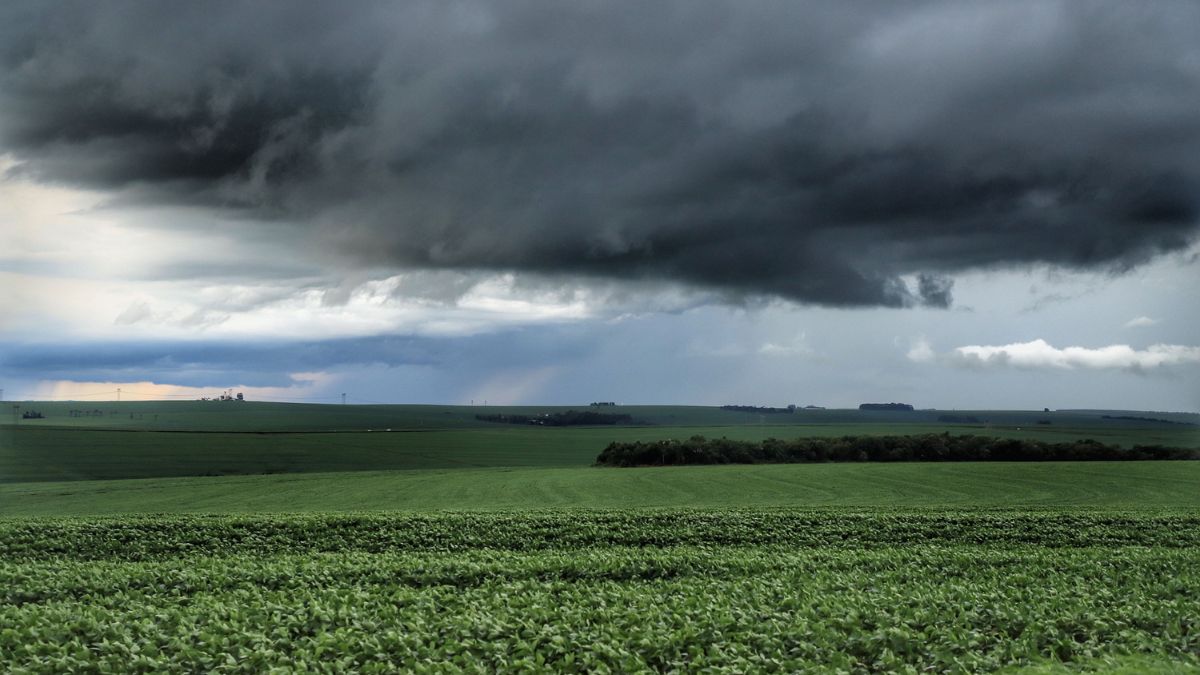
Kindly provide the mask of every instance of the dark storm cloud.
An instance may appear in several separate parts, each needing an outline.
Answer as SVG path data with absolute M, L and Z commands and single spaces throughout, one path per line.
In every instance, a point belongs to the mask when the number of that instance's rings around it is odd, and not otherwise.
M 1200 190 L 1200 6 L 1189 3 L 773 3 L 354 3 L 265 3 L 166 5 L 136 3 L 8 3 L 0 13 L 0 144 L 36 179 L 114 190 L 124 199 L 230 207 L 295 225 L 281 251 L 317 250 L 349 269 L 366 265 L 491 270 L 679 281 L 739 296 L 772 295 L 826 305 L 949 306 L 952 274 L 963 270 L 1042 263 L 1076 269 L 1124 270 L 1195 240 Z

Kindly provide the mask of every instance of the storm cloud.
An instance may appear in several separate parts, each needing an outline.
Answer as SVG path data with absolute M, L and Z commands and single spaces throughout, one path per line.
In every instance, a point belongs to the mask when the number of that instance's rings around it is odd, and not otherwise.
M 1124 271 L 1195 241 L 1200 203 L 1200 6 L 1190 3 L 765 3 L 535 3 L 372 3 L 279 2 L 160 5 L 140 3 L 6 3 L 0 11 L 0 147 L 18 163 L 9 170 L 40 181 L 103 190 L 122 203 L 179 204 L 210 210 L 215 217 L 286 225 L 278 257 L 306 256 L 346 271 L 369 267 L 507 271 L 685 283 L 731 296 L 769 296 L 829 306 L 949 306 L 956 272 L 1043 264 L 1071 269 Z

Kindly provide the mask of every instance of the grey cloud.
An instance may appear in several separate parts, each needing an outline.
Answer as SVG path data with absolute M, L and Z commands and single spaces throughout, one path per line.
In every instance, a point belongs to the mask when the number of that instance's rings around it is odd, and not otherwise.
M 403 276 L 396 285 L 393 291 L 395 297 L 416 299 L 434 304 L 451 304 L 456 302 L 478 285 L 482 280 L 477 274 L 448 270 L 411 273 Z
M 918 277 L 918 288 L 919 294 L 925 304 L 936 307 L 949 307 L 952 302 L 952 294 L 953 280 L 940 276 L 923 274 Z
M 297 236 L 280 248 L 350 270 L 384 267 L 487 270 L 685 283 L 731 299 L 770 296 L 831 306 L 949 306 L 953 274 L 966 270 L 1035 264 L 1122 271 L 1195 241 L 1200 203 L 1200 68 L 1200 7 L 1188 4 L 1064 3 L 773 4 L 759 3 L 564 4 L 535 2 L 358 4 L 347 10 L 328 3 L 212 3 L 181 8 L 139 4 L 10 4 L 0 11 L 0 143 L 31 177 L 119 191 L 121 198 L 239 209 L 296 227 Z
M 290 281 L 319 275 L 319 271 L 308 265 L 294 264 L 287 260 L 267 260 L 262 257 L 273 250 L 250 251 L 239 252 L 241 258 L 253 259 L 253 265 L 248 265 L 245 259 L 241 260 L 191 259 L 171 260 L 127 276 L 139 281 L 155 281 L 184 279 L 219 282 L 256 281 Z M 278 251 L 278 245 L 272 249 Z

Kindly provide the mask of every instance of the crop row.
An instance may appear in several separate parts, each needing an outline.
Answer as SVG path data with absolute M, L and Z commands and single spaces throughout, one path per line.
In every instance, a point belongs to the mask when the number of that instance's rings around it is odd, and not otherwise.
M 867 513 L 785 510 L 652 511 L 561 511 L 508 513 L 477 513 L 248 516 L 152 516 L 75 519 L 0 519 L 0 559 L 95 559 L 136 560 L 196 554 L 422 551 L 458 551 L 482 549 L 530 551 L 618 546 L 721 546 L 858 547 L 922 544 L 995 544 L 1058 547 L 1120 546 L 1200 547 L 1200 514 L 1193 511 L 1134 513 L 1038 511 Z
M 1196 665 L 1200 647 L 1200 551 L 1192 549 L 911 546 L 873 549 L 790 549 L 763 547 L 642 549 L 609 548 L 578 551 L 421 553 L 198 556 L 147 562 L 82 561 L 0 562 L 0 671 L 166 671 L 263 672 L 273 669 L 380 672 L 433 670 L 506 671 L 527 668 L 561 671 L 620 672 L 716 669 L 739 671 L 985 671 L 1042 660 L 1085 661 L 1118 654 L 1144 654 Z

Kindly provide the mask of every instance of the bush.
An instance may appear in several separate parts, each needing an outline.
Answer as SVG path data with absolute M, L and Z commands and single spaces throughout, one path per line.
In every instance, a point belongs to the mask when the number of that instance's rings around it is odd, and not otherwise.
M 1200 460 L 1200 449 L 1158 446 L 1138 446 L 1128 449 L 1087 439 L 1071 442 L 1051 443 L 1026 439 L 1006 439 L 969 435 L 954 436 L 944 433 L 906 436 L 846 436 L 838 438 L 801 438 L 786 440 L 770 438 L 760 442 L 717 439 L 695 436 L 683 441 L 676 440 L 613 442 L 597 456 L 596 464 L 604 466 L 635 466 L 658 465 L 838 462 L 1062 461 Z

